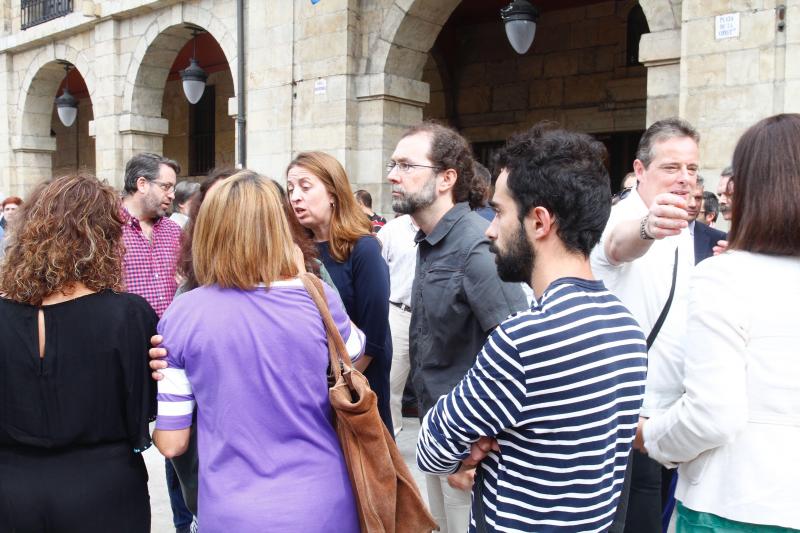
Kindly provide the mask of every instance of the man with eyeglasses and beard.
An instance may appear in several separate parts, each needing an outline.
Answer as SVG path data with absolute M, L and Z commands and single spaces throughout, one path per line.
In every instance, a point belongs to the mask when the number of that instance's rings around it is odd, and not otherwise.
M 603 163 L 604 146 L 590 137 L 541 124 L 511 139 L 499 156 L 500 172 L 491 204 L 497 214 L 486 232 L 496 253 L 497 272 L 504 281 L 529 283 L 537 299 L 531 308 L 506 319 L 493 332 L 464 378 L 451 393 L 439 399 L 423 421 L 417 447 L 417 463 L 424 472 L 447 473 L 478 468 L 480 475 L 474 493 L 470 531 L 607 531 L 615 518 L 644 390 L 646 370 L 645 338 L 634 317 L 592 272 L 588 256 L 602 233 L 610 211 L 609 177 Z
M 497 275 L 494 259 L 484 234 L 489 222 L 470 210 L 469 202 L 473 184 L 473 160 L 468 142 L 452 129 L 432 122 L 425 122 L 406 131 L 397 146 L 388 165 L 388 179 L 392 187 L 392 206 L 394 211 L 410 215 L 419 229 L 415 239 L 418 246 L 417 264 L 412 288 L 409 345 L 412 381 L 419 404 L 419 412 L 422 417 L 441 396 L 448 394 L 460 381 L 472 365 L 487 337 L 498 324 L 511 314 L 527 308 L 528 304 L 519 283 L 503 283 Z M 473 472 L 450 476 L 428 475 L 426 481 L 430 508 L 442 532 L 464 532 L 468 527 Z
M 175 161 L 153 153 L 141 153 L 132 157 L 126 164 L 124 194 L 122 202 L 123 240 L 126 249 L 123 261 L 123 268 L 126 290 L 144 297 L 160 318 L 173 299 L 177 289 L 176 268 L 180 249 L 181 227 L 167 216 L 175 195 L 176 180 L 181 166 Z M 194 517 L 186 507 L 177 477 L 170 461 L 166 460 L 167 485 L 173 512 L 173 521 L 177 533 L 189 532 Z

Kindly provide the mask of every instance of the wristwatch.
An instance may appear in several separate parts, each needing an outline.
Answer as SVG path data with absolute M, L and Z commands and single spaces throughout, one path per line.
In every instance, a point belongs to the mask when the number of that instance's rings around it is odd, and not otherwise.
M 649 213 L 644 217 L 642 219 L 640 225 L 640 238 L 643 240 L 654 240 L 654 237 L 647 232 L 647 225 L 649 218 Z

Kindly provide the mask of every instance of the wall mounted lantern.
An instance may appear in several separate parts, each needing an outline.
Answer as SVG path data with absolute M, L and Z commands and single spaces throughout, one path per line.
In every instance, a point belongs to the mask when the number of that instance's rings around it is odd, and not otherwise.
M 510 4 L 501 9 L 501 18 L 505 25 L 505 29 L 507 37 L 511 45 L 518 54 L 525 54 L 529 49 L 533 42 L 536 30 L 536 22 L 539 16 L 539 11 L 527 0 L 513 0 Z
M 55 99 L 55 103 L 58 116 L 62 124 L 66 127 L 71 127 L 76 119 L 78 111 L 78 100 L 69 92 L 68 85 L 68 76 L 71 69 L 74 68 L 71 64 L 64 62 L 63 65 L 66 72 L 65 81 L 65 86 L 62 94 Z
M 199 65 L 196 58 L 196 46 L 197 34 L 202 31 L 192 27 L 193 39 L 193 51 L 189 66 L 185 69 L 180 71 L 184 93 L 188 101 L 192 104 L 196 104 L 201 98 L 204 92 L 208 75 Z

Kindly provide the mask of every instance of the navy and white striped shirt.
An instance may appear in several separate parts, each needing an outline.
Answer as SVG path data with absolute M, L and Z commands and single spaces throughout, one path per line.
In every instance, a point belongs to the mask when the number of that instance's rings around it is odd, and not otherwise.
M 452 393 L 442 397 L 424 419 L 417 447 L 417 463 L 423 471 L 436 474 L 454 473 L 480 436 L 496 437 L 501 451 L 491 453 L 481 464 L 485 482 L 482 493 L 487 525 L 491 531 L 604 531 L 611 525 L 617 505 L 643 396 L 647 365 L 645 337 L 634 318 L 602 282 L 563 277 L 550 285 L 537 305 L 506 320 L 489 337 L 475 364 Z M 476 524 L 471 518 L 471 532 Z

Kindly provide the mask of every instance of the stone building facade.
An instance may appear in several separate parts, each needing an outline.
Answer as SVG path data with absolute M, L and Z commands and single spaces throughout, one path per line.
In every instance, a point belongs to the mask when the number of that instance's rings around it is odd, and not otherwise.
M 480 148 L 498 144 L 510 134 L 544 118 L 612 140 L 641 131 L 657 119 L 680 114 L 700 129 L 703 173 L 711 187 L 728 160 L 740 133 L 759 118 L 800 108 L 800 54 L 800 0 L 714 0 L 677 0 L 533 1 L 542 11 L 533 48 L 521 57 L 510 50 L 496 9 L 504 0 L 243 0 L 245 78 L 238 81 L 236 0 L 77 0 L 69 13 L 23 30 L 22 0 L 7 0 L 0 11 L 0 103 L 7 112 L 0 119 L 0 192 L 24 195 L 35 183 L 54 174 L 83 168 L 121 187 L 125 161 L 136 151 L 155 151 L 180 160 L 187 177 L 199 150 L 194 143 L 195 112 L 184 99 L 176 73 L 192 39 L 191 26 L 204 30 L 224 64 L 210 70 L 209 86 L 214 85 L 212 111 L 213 164 L 228 165 L 238 162 L 235 123 L 239 97 L 245 101 L 246 166 L 281 180 L 290 157 L 302 150 L 321 149 L 343 162 L 353 182 L 371 191 L 381 211 L 388 212 L 389 196 L 383 168 L 402 130 L 426 117 L 441 118 L 454 124 Z M 65 77 L 60 60 L 72 64 L 86 87 L 76 126 L 62 127 L 52 104 Z M 650 30 L 640 38 L 637 64 L 629 62 L 628 28 L 630 12 L 639 4 Z M 717 36 L 718 15 L 736 14 L 737 32 Z

